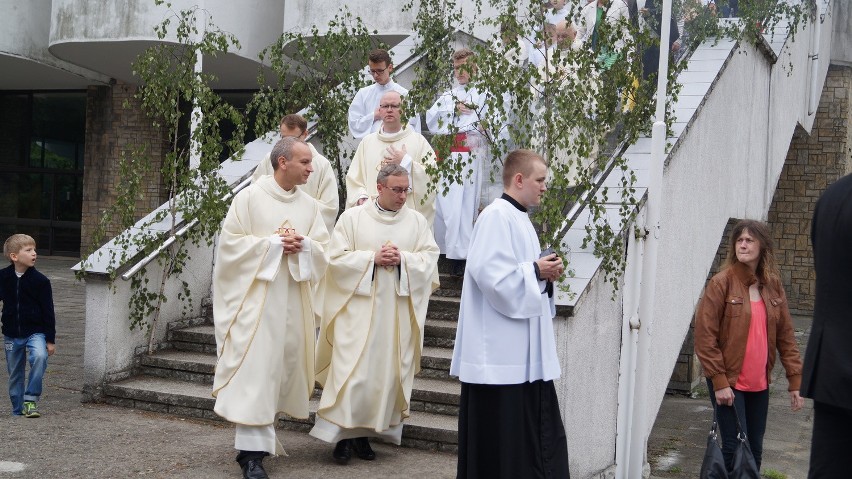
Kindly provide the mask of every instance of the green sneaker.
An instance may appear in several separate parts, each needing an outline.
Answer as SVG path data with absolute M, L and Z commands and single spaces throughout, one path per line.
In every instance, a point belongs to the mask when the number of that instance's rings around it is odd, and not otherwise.
M 22 411 L 23 415 L 27 418 L 39 418 L 41 415 L 38 410 L 37 404 L 32 401 L 25 401 L 23 405 Z

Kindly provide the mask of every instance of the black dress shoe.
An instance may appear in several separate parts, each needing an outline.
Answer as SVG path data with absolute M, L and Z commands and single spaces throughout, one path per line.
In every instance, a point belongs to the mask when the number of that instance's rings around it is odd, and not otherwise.
M 369 443 L 368 439 L 365 437 L 360 437 L 352 440 L 352 446 L 355 451 L 356 455 L 363 460 L 374 460 L 376 456 Z
M 243 474 L 243 479 L 269 479 L 267 474 L 264 469 L 262 463 L 262 458 L 257 459 L 251 459 L 247 461 L 241 466 Z
M 343 465 L 347 464 L 351 460 L 352 444 L 350 439 L 345 439 L 338 442 L 333 452 L 333 457 L 338 464 Z

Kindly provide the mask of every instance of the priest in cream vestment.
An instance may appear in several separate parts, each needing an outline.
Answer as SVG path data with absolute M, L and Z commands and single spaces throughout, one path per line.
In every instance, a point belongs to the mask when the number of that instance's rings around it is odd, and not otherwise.
M 346 209 L 360 204 L 370 198 L 375 198 L 378 192 L 376 180 L 378 172 L 384 165 L 391 163 L 399 164 L 409 172 L 412 191 L 407 196 L 406 205 L 422 214 L 432 226 L 435 213 L 435 193 L 427 191 L 430 178 L 425 168 L 435 166 L 435 153 L 428 141 L 421 134 L 414 131 L 410 125 L 404 127 L 401 121 L 403 98 L 396 91 L 389 91 L 383 95 L 379 106 L 383 113 L 382 126 L 379 131 L 368 135 L 361 141 L 350 165 L 346 178 Z
M 307 143 L 312 155 L 312 165 L 313 171 L 304 185 L 300 186 L 300 189 L 318 201 L 323 218 L 329 234 L 333 230 L 339 209 L 339 199 L 337 178 L 334 170 L 329 160 L 319 153 L 312 144 Z M 282 118 L 279 128 L 281 138 L 292 137 L 306 141 L 308 133 L 307 129 L 308 125 L 306 120 L 299 114 L 289 114 Z M 258 165 L 252 176 L 252 184 L 264 176 L 274 174 L 269 154 Z
M 236 195 L 224 222 L 219 240 L 213 278 L 214 322 L 218 356 L 213 387 L 216 414 L 236 424 L 235 448 L 241 452 L 237 458 L 245 477 L 266 477 L 261 464 L 264 456 L 283 452 L 274 432 L 274 424 L 280 412 L 298 418 L 308 418 L 308 402 L 314 387 L 314 309 L 312 288 L 323 276 L 327 267 L 326 249 L 329 239 L 317 201 L 301 191 L 297 185 L 304 184 L 312 170 L 310 149 L 303 141 L 293 138 L 284 138 L 275 145 L 271 153 L 278 163 L 273 176 L 266 176 Z
M 325 299 L 322 324 L 317 349 L 317 379 L 324 388 L 311 435 L 328 442 L 337 443 L 333 457 L 341 464 L 348 462 L 352 447 L 360 458 L 370 460 L 375 457 L 366 436 L 382 437 L 396 444 L 400 444 L 403 418 L 407 418 L 414 376 L 419 370 L 425 319 L 430 294 L 438 287 L 437 261 L 439 252 L 426 218 L 406 205 L 406 195 L 409 185 L 407 171 L 398 165 L 387 165 L 378 174 L 378 198 L 343 212 L 337 224 L 329 248 L 330 265 L 324 281 Z

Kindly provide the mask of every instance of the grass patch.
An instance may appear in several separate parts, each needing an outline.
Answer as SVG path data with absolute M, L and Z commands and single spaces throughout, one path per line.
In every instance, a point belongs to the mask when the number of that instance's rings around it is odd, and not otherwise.
M 674 474 L 680 474 L 682 471 L 682 469 L 678 466 L 672 466 L 667 472 Z
M 706 381 L 702 380 L 698 384 L 692 391 L 690 395 L 693 399 L 709 399 L 709 391 L 707 386 Z
M 767 479 L 787 479 L 786 475 L 780 472 L 773 469 L 768 469 L 763 471 L 762 476 Z

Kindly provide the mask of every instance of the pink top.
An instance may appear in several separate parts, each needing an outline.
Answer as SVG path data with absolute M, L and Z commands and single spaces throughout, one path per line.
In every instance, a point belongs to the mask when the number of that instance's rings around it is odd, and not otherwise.
M 751 320 L 742 369 L 736 383 L 735 388 L 742 391 L 757 392 L 768 389 L 767 369 L 768 354 L 767 321 L 766 305 L 761 298 L 759 301 L 751 301 Z

